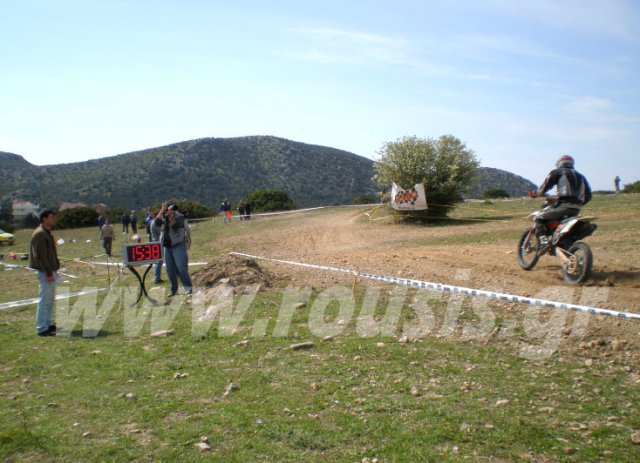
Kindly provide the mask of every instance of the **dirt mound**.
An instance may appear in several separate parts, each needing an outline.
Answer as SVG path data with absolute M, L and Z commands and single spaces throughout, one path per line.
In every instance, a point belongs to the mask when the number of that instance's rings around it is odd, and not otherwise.
M 211 260 L 206 267 L 196 272 L 192 276 L 193 285 L 206 288 L 210 288 L 218 285 L 224 283 L 234 288 L 236 292 L 242 292 L 246 287 L 259 285 L 261 290 L 270 287 L 275 278 L 271 273 L 263 269 L 252 259 L 226 255 Z

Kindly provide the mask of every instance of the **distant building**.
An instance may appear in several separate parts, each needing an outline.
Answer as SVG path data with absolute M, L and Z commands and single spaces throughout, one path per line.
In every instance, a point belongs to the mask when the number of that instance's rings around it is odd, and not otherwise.
M 18 220 L 31 215 L 37 216 L 40 206 L 25 200 L 15 199 L 12 203 L 12 208 L 14 219 Z
M 59 211 L 62 211 L 67 209 L 71 209 L 83 207 L 87 207 L 86 204 L 80 202 L 76 203 L 66 202 L 62 202 L 59 207 Z

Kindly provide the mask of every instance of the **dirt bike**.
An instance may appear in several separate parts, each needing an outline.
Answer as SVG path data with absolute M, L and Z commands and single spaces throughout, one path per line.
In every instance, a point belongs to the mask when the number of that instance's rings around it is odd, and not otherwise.
M 551 221 L 546 224 L 547 234 L 537 234 L 535 223 L 537 217 L 548 208 L 553 208 L 558 198 L 547 197 L 541 210 L 530 214 L 530 218 L 534 221 L 534 225 L 523 232 L 518 244 L 517 259 L 521 268 L 528 271 L 534 268 L 540 258 L 545 254 L 555 255 L 562 263 L 562 272 L 564 280 L 570 284 L 577 284 L 587 279 L 591 273 L 593 261 L 593 255 L 589 245 L 578 241 L 589 236 L 596 230 L 598 225 L 591 223 L 596 217 L 573 216 Z

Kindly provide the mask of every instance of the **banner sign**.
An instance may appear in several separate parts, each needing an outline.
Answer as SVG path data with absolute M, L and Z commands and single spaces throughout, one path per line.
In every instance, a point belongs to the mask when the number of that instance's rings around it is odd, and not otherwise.
M 391 205 L 393 209 L 400 210 L 423 210 L 428 209 L 424 187 L 422 183 L 414 185 L 413 187 L 407 190 L 404 190 L 394 183 L 392 183 L 391 198 Z

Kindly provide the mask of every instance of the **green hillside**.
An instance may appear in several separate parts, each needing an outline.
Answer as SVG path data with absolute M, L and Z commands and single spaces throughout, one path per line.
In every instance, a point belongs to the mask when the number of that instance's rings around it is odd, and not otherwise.
M 193 199 L 214 208 L 225 198 L 233 204 L 251 192 L 260 189 L 276 189 L 285 191 L 301 207 L 352 203 L 354 197 L 376 193 L 380 189 L 373 184 L 373 161 L 346 151 L 317 145 L 311 145 L 270 136 L 250 136 L 237 138 L 207 138 L 182 142 L 161 147 L 83 162 L 42 166 L 32 165 L 19 155 L 0 152 L 0 197 L 11 197 L 29 200 L 42 206 L 56 207 L 62 202 L 104 203 L 111 207 L 140 209 L 172 197 Z M 484 167 L 479 169 L 478 184 L 466 197 L 480 197 L 488 188 L 502 188 L 512 196 L 522 196 L 534 185 L 527 180 L 505 171 Z
M 253 136 L 226 139 L 214 138 L 199 139 L 85 162 L 45 166 L 33 166 L 18 156 L 6 154 L 0 156 L 0 197 L 8 194 L 45 205 L 57 205 L 60 201 L 81 202 L 91 204 L 102 202 L 111 207 L 138 208 L 164 200 L 171 196 L 193 199 L 213 207 L 226 197 L 233 203 L 256 189 L 277 189 L 285 191 L 299 206 L 311 206 L 350 203 L 355 196 L 376 192 L 371 180 L 373 173 L 372 161 L 342 150 L 295 142 L 270 136 Z

